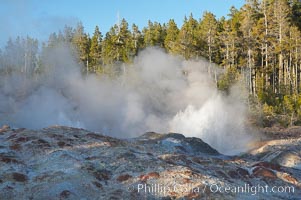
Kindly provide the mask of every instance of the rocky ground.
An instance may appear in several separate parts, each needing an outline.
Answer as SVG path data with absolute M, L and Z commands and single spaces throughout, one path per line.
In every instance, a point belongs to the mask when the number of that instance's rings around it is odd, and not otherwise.
M 51 127 L 36 131 L 24 129 L 11 129 L 7 126 L 3 126 L 0 130 L 0 199 L 6 200 L 13 199 L 42 199 L 85 199 L 89 200 L 100 199 L 300 199 L 301 195 L 301 130 L 296 128 L 291 135 L 289 130 L 286 137 L 280 135 L 283 130 L 263 130 L 268 137 L 264 141 L 258 142 L 250 152 L 237 156 L 224 156 L 198 138 L 187 138 L 180 134 L 171 133 L 167 134 L 147 133 L 137 138 L 122 140 L 80 129 L 58 126 Z

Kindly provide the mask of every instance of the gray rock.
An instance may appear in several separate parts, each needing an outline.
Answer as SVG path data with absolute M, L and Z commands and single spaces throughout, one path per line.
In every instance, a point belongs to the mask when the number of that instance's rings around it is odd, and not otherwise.
M 81 129 L 59 126 L 55 126 L 36 131 L 24 129 L 13 130 L 7 127 L 0 130 L 0 199 L 76 199 L 226 199 L 252 199 L 256 197 L 263 199 L 298 199 L 301 195 L 299 188 L 301 177 L 299 165 L 301 148 L 300 139 L 292 139 L 288 141 L 276 140 L 263 143 L 251 152 L 242 156 L 225 157 L 199 138 L 187 138 L 181 134 L 174 133 L 162 134 L 150 132 L 136 138 L 128 139 L 118 139 Z M 233 189 L 238 187 L 265 185 L 281 187 L 290 186 L 295 188 L 295 193 L 261 193 L 254 196 L 250 192 L 215 192 L 216 186 L 228 186 Z

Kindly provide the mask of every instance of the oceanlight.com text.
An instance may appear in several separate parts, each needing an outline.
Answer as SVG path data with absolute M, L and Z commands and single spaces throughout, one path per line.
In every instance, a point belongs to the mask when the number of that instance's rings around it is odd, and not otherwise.
M 184 185 L 176 184 L 170 184 L 166 185 L 162 184 L 137 184 L 137 185 L 129 188 L 130 190 L 134 190 L 141 193 L 164 196 L 172 192 L 177 193 L 191 193 L 189 192 L 198 193 L 220 193 L 224 194 L 233 193 L 243 193 L 252 195 L 256 195 L 262 193 L 294 193 L 295 191 L 294 186 L 287 186 L 289 185 L 279 186 L 262 185 L 260 184 L 254 185 L 246 184 L 239 186 L 235 185 L 219 184 L 202 184 L 198 185 L 194 184 L 188 184 Z

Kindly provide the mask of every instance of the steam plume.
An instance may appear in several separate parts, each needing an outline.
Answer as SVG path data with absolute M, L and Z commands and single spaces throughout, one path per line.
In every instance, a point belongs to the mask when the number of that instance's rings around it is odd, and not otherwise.
M 83 77 L 80 72 L 80 68 L 72 56 L 68 48 L 62 45 L 48 52 L 43 60 L 44 66 L 47 66 L 44 73 L 36 77 L 27 78 L 22 75 L 15 73 L 1 77 L 0 84 L 0 120 L 14 127 L 23 127 L 37 129 L 56 124 L 61 125 L 80 127 L 118 137 L 134 137 L 148 131 L 165 132 L 178 132 L 188 136 L 200 137 L 221 152 L 227 154 L 234 154 L 245 150 L 246 144 L 252 139 L 247 132 L 244 123 L 245 110 L 244 106 L 234 95 L 225 97 L 216 89 L 215 84 L 207 74 L 208 63 L 204 61 L 185 61 L 179 58 L 165 53 L 161 49 L 149 48 L 140 53 L 135 59 L 132 65 L 124 66 L 124 73 L 117 78 L 113 79 L 91 75 Z

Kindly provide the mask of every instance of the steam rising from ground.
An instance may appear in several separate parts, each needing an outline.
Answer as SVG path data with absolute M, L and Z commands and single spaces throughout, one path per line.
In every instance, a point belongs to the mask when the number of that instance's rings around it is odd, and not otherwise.
M 21 74 L 6 75 L 0 79 L 0 121 L 15 127 L 23 127 L 36 129 L 46 127 L 54 124 L 80 127 L 118 137 L 134 137 L 148 131 L 165 132 L 178 132 L 188 136 L 200 137 L 221 152 L 227 154 L 232 154 L 245 150 L 247 143 L 252 139 L 245 130 L 244 121 L 245 110 L 244 106 L 234 95 L 226 97 L 219 93 L 215 87 L 215 83 L 209 77 L 207 71 L 208 63 L 204 61 L 184 61 L 179 58 L 169 55 L 158 49 L 150 48 L 142 51 L 131 66 L 120 66 L 123 71 L 118 78 L 112 79 L 105 77 L 98 77 L 91 75 L 87 77 L 81 75 L 78 65 L 73 58 L 68 48 L 61 46 L 49 52 L 43 61 L 44 65 L 48 66 L 44 74 L 28 78 Z

